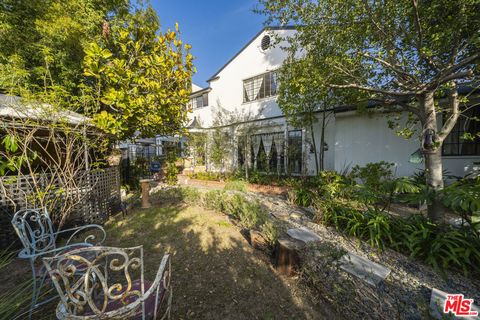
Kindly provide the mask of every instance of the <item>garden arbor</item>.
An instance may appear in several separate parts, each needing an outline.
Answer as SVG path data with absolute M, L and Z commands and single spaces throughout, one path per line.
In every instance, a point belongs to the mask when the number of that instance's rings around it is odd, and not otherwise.
M 108 145 L 103 142 L 107 136 L 90 124 L 89 119 L 74 112 L 56 109 L 51 105 L 25 101 L 17 97 L 1 95 L 0 114 L 2 121 L 0 129 L 0 183 L 0 204 L 7 221 L 15 211 L 26 208 L 44 208 L 50 212 L 53 222 L 60 227 L 66 223 L 70 224 L 90 222 L 103 222 L 120 203 L 118 167 L 107 167 L 103 161 Z M 8 246 L 11 242 L 12 229 L 3 230 L 2 246 Z

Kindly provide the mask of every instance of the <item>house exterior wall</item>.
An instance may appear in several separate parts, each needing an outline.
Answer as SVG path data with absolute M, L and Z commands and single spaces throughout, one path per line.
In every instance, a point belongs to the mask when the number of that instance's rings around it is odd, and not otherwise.
M 288 55 L 281 49 L 287 42 L 280 43 L 264 51 L 261 48 L 261 41 L 265 34 L 277 34 L 282 37 L 293 35 L 295 31 L 291 29 L 279 30 L 266 30 L 262 31 L 210 80 L 210 88 L 204 90 L 208 91 L 208 105 L 194 109 L 190 116 L 191 120 L 195 119 L 205 129 L 233 123 L 237 124 L 228 130 L 233 130 L 233 149 L 224 151 L 230 155 L 223 168 L 217 168 L 207 160 L 207 167 L 211 170 L 232 170 L 238 167 L 236 136 L 248 131 L 248 135 L 273 132 L 284 132 L 287 139 L 288 130 L 302 129 L 302 149 L 304 166 L 301 174 L 313 175 L 316 173 L 315 156 L 311 149 L 311 134 L 309 128 L 293 128 L 287 124 L 285 118 L 277 104 L 274 96 L 251 102 L 243 102 L 243 81 L 266 72 L 277 70 Z M 364 165 L 371 162 L 385 161 L 394 163 L 396 176 L 408 176 L 424 168 L 424 163 L 414 164 L 409 162 L 411 155 L 420 148 L 420 143 L 417 138 L 406 140 L 396 135 L 388 126 L 386 114 L 361 115 L 353 111 L 331 114 L 325 130 L 325 137 L 328 148 L 325 152 L 324 169 L 343 172 L 357 165 Z M 463 176 L 475 166 L 480 167 L 480 156 L 472 157 L 443 157 L 444 167 L 451 175 Z M 314 128 L 317 151 L 319 155 L 321 132 L 321 116 L 319 112 Z M 197 88 L 197 96 L 201 89 Z M 406 120 L 405 113 L 402 120 Z M 251 127 L 247 131 L 244 127 Z
M 354 112 L 336 114 L 335 125 L 335 164 L 334 166 L 335 170 L 340 172 L 355 165 L 364 165 L 371 162 L 376 162 L 383 161 L 390 162 L 395 164 L 395 172 L 397 176 L 408 176 L 424 168 L 424 163 L 414 164 L 409 162 L 411 154 L 418 150 L 420 146 L 419 140 L 413 136 L 410 140 L 406 140 L 396 135 L 394 131 L 388 128 L 387 119 L 384 114 L 377 114 L 372 116 L 362 115 Z M 480 156 L 443 156 L 443 163 L 444 169 L 451 175 L 462 177 L 471 171 L 474 166 L 480 167 Z M 402 117 L 401 122 L 406 120 L 406 113 Z
M 286 41 L 281 43 L 264 51 L 261 50 L 261 41 L 264 35 L 276 33 L 281 36 L 288 36 L 293 34 L 294 30 L 266 30 L 261 33 L 234 59 L 223 68 L 218 75 L 218 79 L 210 81 L 209 106 L 193 110 L 191 118 L 195 117 L 199 120 L 203 127 L 208 127 L 212 126 L 218 110 L 222 108 L 235 114 L 237 119 L 241 121 L 262 118 L 268 118 L 282 115 L 281 111 L 275 101 L 275 97 L 269 97 L 261 100 L 245 103 L 243 101 L 243 80 L 259 75 L 266 72 L 275 70 L 280 67 L 287 55 L 280 47 L 286 45 Z

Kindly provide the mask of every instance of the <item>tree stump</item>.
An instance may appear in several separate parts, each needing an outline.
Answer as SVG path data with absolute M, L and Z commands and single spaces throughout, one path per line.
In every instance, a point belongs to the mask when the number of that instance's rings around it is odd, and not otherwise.
M 276 246 L 275 253 L 275 260 L 276 270 L 281 274 L 289 276 L 293 276 L 300 265 L 300 258 L 299 251 L 307 245 L 303 242 L 289 237 L 287 238 L 279 239 Z
M 150 182 L 153 180 L 149 179 L 142 179 L 140 181 L 142 192 L 142 197 L 141 208 L 150 208 L 151 206 L 149 195 L 150 187 Z
M 268 247 L 267 243 L 266 243 L 265 239 L 262 234 L 258 231 L 254 230 L 250 230 L 250 243 L 252 247 L 258 250 L 266 251 Z

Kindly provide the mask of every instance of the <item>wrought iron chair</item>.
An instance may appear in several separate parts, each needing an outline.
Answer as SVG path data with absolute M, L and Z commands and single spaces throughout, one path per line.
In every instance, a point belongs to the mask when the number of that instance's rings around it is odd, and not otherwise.
M 93 224 L 62 230 L 55 232 L 52 222 L 46 210 L 36 209 L 26 209 L 16 212 L 11 222 L 24 248 L 19 252 L 18 257 L 22 259 L 29 259 L 33 278 L 32 299 L 29 314 L 30 319 L 34 309 L 50 301 L 55 297 L 46 300 L 39 303 L 38 300 L 47 274 L 46 270 L 36 266 L 35 263 L 38 257 L 52 256 L 70 250 L 81 247 L 86 247 L 94 245 L 101 245 L 106 238 L 106 234 L 104 230 L 101 226 Z M 63 246 L 59 246 L 57 242 L 59 236 L 70 234 Z M 89 231 L 82 242 L 74 242 L 77 236 L 86 231 Z
M 44 264 L 60 297 L 56 310 L 57 319 L 75 319 L 79 320 L 102 319 L 169 319 L 172 297 L 172 291 L 170 287 L 171 263 L 169 254 L 164 255 L 162 259 L 154 281 L 150 283 L 144 279 L 143 247 L 121 248 L 95 246 L 77 249 L 53 257 L 43 258 Z

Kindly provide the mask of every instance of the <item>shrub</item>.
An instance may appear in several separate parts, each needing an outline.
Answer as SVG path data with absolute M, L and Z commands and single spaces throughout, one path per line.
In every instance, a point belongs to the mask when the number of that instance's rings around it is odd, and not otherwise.
M 181 190 L 182 200 L 186 203 L 190 205 L 197 205 L 200 203 L 201 197 L 201 193 L 196 188 L 190 187 L 182 187 Z
M 246 192 L 247 190 L 247 184 L 245 181 L 239 180 L 230 180 L 232 181 L 227 181 L 224 187 L 224 190 L 233 190 L 237 191 Z
M 285 230 L 285 229 L 284 225 L 279 222 L 278 220 L 268 219 L 261 225 L 261 230 L 265 240 L 268 246 L 272 249 L 275 245 L 280 236 Z
M 190 174 L 189 175 L 190 178 L 195 179 L 207 181 L 217 181 L 224 180 L 229 176 L 225 173 L 217 172 L 212 172 L 208 171 L 206 172 L 198 172 Z
M 475 230 L 480 231 L 480 177 L 475 179 L 464 179 L 454 183 L 447 187 L 442 192 L 442 200 L 444 205 L 462 216 Z
M 303 187 L 299 187 L 289 191 L 287 195 L 288 197 L 288 201 L 293 204 L 300 206 L 307 207 L 311 206 L 315 197 L 315 196 L 314 192 L 308 189 Z
M 170 185 L 174 185 L 176 184 L 178 180 L 177 176 L 179 172 L 179 169 L 176 164 L 177 158 L 177 156 L 176 151 L 172 150 L 167 153 L 167 157 L 165 166 L 165 182 Z
M 369 210 L 362 212 L 350 206 L 333 201 L 323 205 L 321 219 L 324 224 L 333 226 L 344 233 L 366 241 L 372 246 L 382 250 L 387 247 L 391 247 L 415 257 L 423 259 L 437 271 L 441 272 L 448 268 L 461 269 L 465 273 L 472 272 L 480 272 L 480 238 L 472 228 L 465 227 L 459 228 L 449 225 L 436 225 L 426 218 L 419 214 L 413 215 L 406 219 L 392 217 L 381 211 Z
M 225 198 L 224 207 L 223 209 L 224 213 L 228 214 L 239 220 L 241 225 L 247 229 L 251 229 L 263 223 L 266 219 L 266 214 L 263 209 L 261 205 L 258 201 L 252 201 L 248 199 L 244 196 L 239 194 L 234 194 L 233 196 Z
M 349 177 L 359 180 L 363 184 L 370 189 L 375 191 L 379 191 L 382 187 L 382 182 L 393 179 L 393 168 L 394 164 L 383 161 L 375 163 L 368 163 L 363 167 L 357 166 L 353 167 Z
M 183 200 L 183 198 L 182 191 L 180 187 L 168 187 L 170 188 L 161 189 L 151 194 L 151 198 L 153 201 L 166 202 L 178 202 Z
M 224 202 L 225 192 L 220 190 L 212 190 L 207 192 L 203 195 L 203 197 L 202 202 L 204 207 L 208 209 L 220 211 L 224 211 Z

